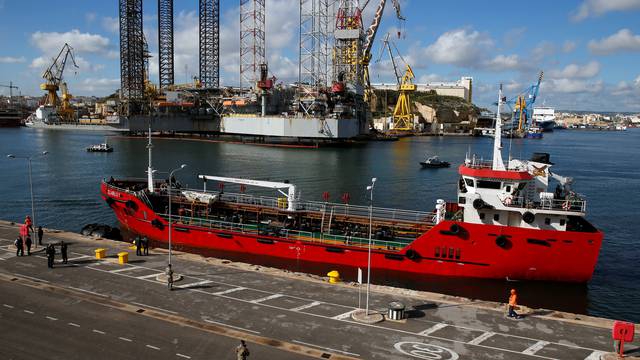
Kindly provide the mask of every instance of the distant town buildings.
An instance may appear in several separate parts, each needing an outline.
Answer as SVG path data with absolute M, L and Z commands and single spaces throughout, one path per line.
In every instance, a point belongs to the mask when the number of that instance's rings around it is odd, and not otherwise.
M 469 102 L 472 102 L 472 84 L 473 80 L 472 77 L 464 76 L 457 81 L 453 82 L 437 82 L 417 84 L 417 91 L 423 92 L 434 91 L 439 95 L 459 97 Z M 391 84 L 379 83 L 377 84 L 372 84 L 372 88 L 380 90 L 397 90 L 397 84 Z

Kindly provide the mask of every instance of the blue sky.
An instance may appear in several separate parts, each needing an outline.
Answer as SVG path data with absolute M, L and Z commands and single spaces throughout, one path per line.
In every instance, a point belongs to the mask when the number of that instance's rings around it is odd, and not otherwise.
M 401 0 L 402 10 L 407 19 L 402 37 L 396 37 L 398 23 L 389 4 L 378 35 L 378 41 L 389 31 L 404 57 L 413 66 L 418 82 L 453 81 L 463 76 L 474 77 L 474 102 L 486 107 L 493 102 L 498 84 L 504 82 L 507 95 L 515 95 L 536 80 L 539 70 L 546 71 L 539 99 L 547 104 L 561 109 L 607 111 L 640 111 L 640 0 L 595 0 L 535 1 L 520 3 L 509 1 L 439 1 Z M 67 40 L 75 48 L 80 68 L 66 73 L 66 80 L 74 95 L 105 95 L 119 88 L 117 0 L 66 0 L 63 6 L 50 6 L 50 1 L 32 0 L 26 1 L 0 0 L 0 83 L 15 82 L 24 94 L 39 95 L 40 74 L 49 60 Z M 266 0 L 267 16 L 267 55 L 272 73 L 280 79 L 290 81 L 297 78 L 298 0 Z M 197 73 L 197 0 L 176 0 L 175 4 L 176 80 L 181 82 Z M 223 85 L 237 85 L 239 43 L 238 0 L 221 0 L 221 76 Z M 157 51 L 157 1 L 144 0 L 145 31 L 152 53 Z M 372 64 L 372 82 L 393 82 L 388 61 L 384 57 L 381 62 Z M 365 14 L 365 23 L 369 23 L 376 0 L 372 0 Z M 151 78 L 157 82 L 157 62 L 151 58 Z M 381 42 L 377 41 L 373 51 L 376 59 Z

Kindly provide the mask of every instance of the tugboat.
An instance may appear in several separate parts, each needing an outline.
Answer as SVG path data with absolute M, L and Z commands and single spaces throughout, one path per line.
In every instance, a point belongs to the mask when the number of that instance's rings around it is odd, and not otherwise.
M 87 152 L 113 152 L 113 147 L 105 142 L 105 143 L 98 144 L 92 145 L 86 148 Z
M 445 161 L 441 161 L 438 156 L 432 156 L 427 159 L 427 160 L 420 162 L 420 165 L 424 168 L 446 168 L 450 167 L 450 163 Z
M 217 176 L 199 175 L 202 185 L 201 189 L 184 189 L 171 179 L 167 182 L 154 180 L 151 162 L 151 138 L 149 144 L 148 179 L 108 179 L 101 182 L 101 196 L 115 214 L 123 228 L 134 234 L 145 236 L 153 242 L 165 244 L 171 232 L 173 246 L 182 250 L 203 249 L 232 260 L 282 262 L 285 267 L 287 263 L 301 261 L 333 267 L 366 268 L 370 258 L 371 269 L 381 272 L 478 278 L 554 281 L 583 283 L 591 280 L 604 235 L 586 219 L 586 200 L 571 189 L 572 179 L 552 173 L 548 154 L 538 154 L 531 160 L 512 159 L 504 165 L 501 152 L 501 118 L 497 115 L 492 162 L 485 162 L 473 155 L 458 167 L 457 195 L 450 203 L 438 198 L 433 211 L 407 210 L 301 200 L 298 188 L 294 184 Z M 245 193 L 247 186 L 269 189 L 277 195 L 270 197 Z M 232 185 L 224 187 L 217 183 L 238 185 L 240 193 L 228 192 Z M 550 179 L 558 182 L 553 193 L 548 191 Z M 501 88 L 498 100 L 498 115 L 503 101 Z

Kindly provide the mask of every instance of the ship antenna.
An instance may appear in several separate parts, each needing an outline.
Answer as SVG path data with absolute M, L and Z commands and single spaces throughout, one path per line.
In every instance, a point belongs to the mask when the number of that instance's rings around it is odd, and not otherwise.
M 503 99 L 502 90 L 502 84 L 500 84 L 498 97 L 496 118 L 495 125 L 494 142 L 493 157 L 492 170 L 505 170 L 505 168 L 502 157 L 501 150 L 502 146 L 501 141 L 502 132 L 501 107 Z
M 153 171 L 152 164 L 152 149 L 153 147 L 151 137 L 151 121 L 149 121 L 148 132 L 148 142 L 147 146 L 148 152 L 148 167 L 147 171 L 148 175 L 148 188 L 149 192 L 153 193 L 154 191 Z

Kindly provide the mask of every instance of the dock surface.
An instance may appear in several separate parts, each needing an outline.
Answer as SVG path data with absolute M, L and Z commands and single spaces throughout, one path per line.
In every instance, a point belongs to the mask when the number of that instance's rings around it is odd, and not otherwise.
M 18 236 L 18 227 L 7 222 L 0 222 L 0 349 L 12 359 L 46 358 L 51 359 L 133 359 L 146 358 L 169 359 L 236 359 L 235 348 L 244 338 L 251 353 L 249 359 L 509 359 L 574 359 L 597 360 L 613 349 L 609 320 L 538 310 L 531 311 L 523 320 L 508 319 L 501 305 L 443 296 L 434 300 L 417 292 L 386 289 L 372 285 L 371 308 L 385 314 L 390 301 L 399 301 L 407 306 L 408 319 L 367 324 L 354 321 L 350 314 L 358 308 L 358 287 L 347 284 L 332 284 L 307 276 L 256 266 L 203 258 L 198 255 L 174 252 L 172 259 L 174 271 L 183 277 L 170 292 L 161 278 L 167 263 L 167 249 L 151 249 L 149 256 L 137 256 L 127 243 L 85 237 L 74 233 L 46 231 L 43 243 L 57 243 L 63 239 L 69 246 L 69 264 L 61 264 L 58 253 L 54 269 L 48 269 L 42 245 L 32 250 L 32 256 L 16 257 L 13 241 Z M 640 356 L 640 341 L 625 345 L 626 354 Z M 129 263 L 118 264 L 117 252 L 129 251 Z M 107 248 L 107 259 L 95 260 L 95 248 Z

